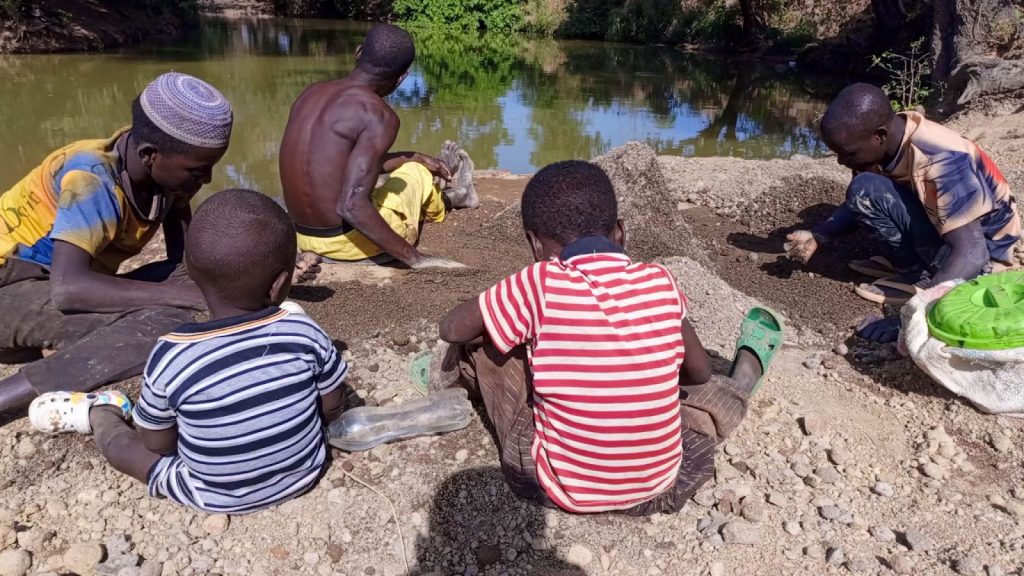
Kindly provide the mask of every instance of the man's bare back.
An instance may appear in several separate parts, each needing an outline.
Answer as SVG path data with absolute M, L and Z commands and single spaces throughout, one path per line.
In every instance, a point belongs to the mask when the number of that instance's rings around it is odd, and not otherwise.
M 398 27 L 378 24 L 368 35 L 366 42 L 356 51 L 357 67 L 344 78 L 312 85 L 301 94 L 292 107 L 281 148 L 280 167 L 285 203 L 299 230 L 301 244 L 303 235 L 331 239 L 357 230 L 378 249 L 412 268 L 461 266 L 454 262 L 422 254 L 389 224 L 371 198 L 379 175 L 395 171 L 408 162 L 415 162 L 435 177 L 447 182 L 452 179 L 451 164 L 461 167 L 458 186 L 443 198 L 450 207 L 475 207 L 477 199 L 471 180 L 472 163 L 455 143 L 446 143 L 442 160 L 416 152 L 389 152 L 397 137 L 400 124 L 397 114 L 384 100 L 405 78 L 414 53 L 411 37 Z M 347 254 L 342 260 L 364 257 L 359 250 L 342 250 L 333 245 L 318 252 L 323 255 L 333 250 Z M 347 256 L 354 251 L 358 256 Z
M 344 199 L 343 186 L 349 182 L 362 184 L 351 177 L 346 180 L 346 174 L 359 171 L 375 183 L 383 163 L 384 155 L 397 137 L 399 118 L 380 96 L 365 87 L 355 85 L 343 79 L 315 84 L 307 88 L 293 104 L 281 147 L 280 170 L 286 206 L 294 221 L 301 226 L 320 228 L 333 228 L 343 225 L 340 202 Z M 351 155 L 358 145 L 359 153 L 355 159 Z M 372 186 L 360 191 L 368 193 Z

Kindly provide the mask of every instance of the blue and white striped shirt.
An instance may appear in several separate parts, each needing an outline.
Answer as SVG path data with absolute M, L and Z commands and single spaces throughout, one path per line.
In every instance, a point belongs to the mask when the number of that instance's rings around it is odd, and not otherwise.
M 145 368 L 142 393 L 133 414 L 137 426 L 157 431 L 177 425 L 178 452 L 160 460 L 150 473 L 149 488 L 151 495 L 163 495 L 191 507 L 212 512 L 245 513 L 265 508 L 304 492 L 315 483 L 327 458 L 318 398 L 340 387 L 349 369 L 323 330 L 308 317 L 272 307 L 263 311 L 213 322 L 186 325 L 159 340 Z

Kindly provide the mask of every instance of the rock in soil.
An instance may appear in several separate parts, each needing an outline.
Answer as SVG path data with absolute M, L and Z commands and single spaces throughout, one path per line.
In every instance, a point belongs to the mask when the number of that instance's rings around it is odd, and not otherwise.
M 894 572 L 901 575 L 909 575 L 914 573 L 915 562 L 913 558 L 907 555 L 901 555 L 891 560 L 890 564 Z
M 742 513 L 743 518 L 752 522 L 759 522 L 764 520 L 765 514 L 764 506 L 756 502 L 743 504 Z
M 761 535 L 759 530 L 756 525 L 747 522 L 735 521 L 726 525 L 722 531 L 722 536 L 726 544 L 746 545 L 750 546 L 759 544 L 761 541 Z
M 982 573 L 984 568 L 983 564 L 978 560 L 971 556 L 966 556 L 957 560 L 954 565 L 955 571 L 959 574 L 965 576 L 977 575 Z
M 63 559 L 64 565 L 70 570 L 79 574 L 90 574 L 94 572 L 104 557 L 105 553 L 104 549 L 100 544 L 92 543 L 82 543 L 71 546 L 64 554 Z
M 578 544 L 573 544 L 569 549 L 567 560 L 576 565 L 582 567 L 586 567 L 592 562 L 593 554 L 589 548 Z
M 829 550 L 826 556 L 826 562 L 831 565 L 838 566 L 842 565 L 845 561 L 845 552 L 841 547 L 836 547 Z
M 821 545 L 817 543 L 813 543 L 805 547 L 803 552 L 806 557 L 816 560 L 820 560 L 825 558 L 825 550 Z
M 819 513 L 822 518 L 830 521 L 848 525 L 853 523 L 853 515 L 849 512 L 835 505 L 824 505 L 819 508 Z
M 870 533 L 877 541 L 884 543 L 891 543 L 897 540 L 896 534 L 890 528 L 879 526 L 870 527 Z
M 809 414 L 802 417 L 800 422 L 805 435 L 810 436 L 819 436 L 825 432 L 825 426 L 823 420 L 818 416 Z
M 930 538 L 918 529 L 911 528 L 906 531 L 904 535 L 904 538 L 909 549 L 916 552 L 927 552 L 933 548 L 933 544 Z
M 28 571 L 32 564 L 32 557 L 29 552 L 22 550 L 7 550 L 0 553 L 0 576 L 24 576 Z
M 230 524 L 230 517 L 224 514 L 214 514 L 207 517 L 202 523 L 203 531 L 212 536 L 215 536 L 223 534 L 227 531 Z
M 875 483 L 871 491 L 877 495 L 889 498 L 893 497 L 895 494 L 895 488 L 891 484 L 884 482 L 879 481 Z
M 486 544 L 479 546 L 476 552 L 476 559 L 479 566 L 483 567 L 487 567 L 494 564 L 500 560 L 501 552 L 497 546 Z

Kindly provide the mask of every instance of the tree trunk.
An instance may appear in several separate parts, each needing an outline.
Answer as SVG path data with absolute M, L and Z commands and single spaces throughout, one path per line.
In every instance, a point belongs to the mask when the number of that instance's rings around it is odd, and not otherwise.
M 898 32 L 907 22 L 907 13 L 903 5 L 902 0 L 872 0 L 872 9 L 876 23 L 880 29 L 886 33 L 890 34 Z
M 764 34 L 764 18 L 760 11 L 759 0 L 739 0 L 741 11 L 743 33 L 746 39 L 750 41 L 758 42 L 763 39 Z
M 1014 46 L 1021 44 L 1024 33 L 1013 0 L 934 0 L 934 13 L 931 43 L 933 62 L 932 78 L 936 83 L 945 84 L 945 105 L 950 106 L 962 106 L 977 99 L 1024 89 L 1024 60 L 1005 60 L 1002 56 L 1014 50 Z

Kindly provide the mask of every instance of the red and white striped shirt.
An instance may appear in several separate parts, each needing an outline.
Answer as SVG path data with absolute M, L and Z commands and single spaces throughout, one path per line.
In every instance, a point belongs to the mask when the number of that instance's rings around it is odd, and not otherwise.
M 685 352 L 680 326 L 688 307 L 671 274 L 662 266 L 632 262 L 627 256 L 615 253 L 595 253 L 534 264 L 483 293 L 478 300 L 486 327 L 494 346 L 504 353 L 527 342 L 532 373 L 536 434 L 532 449 L 540 485 L 557 505 L 572 512 L 596 512 L 629 508 L 668 489 L 675 481 L 682 455 L 679 385 L 679 375 Z

